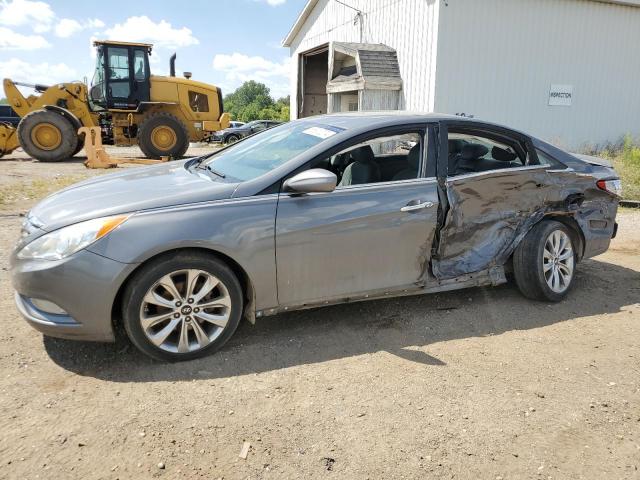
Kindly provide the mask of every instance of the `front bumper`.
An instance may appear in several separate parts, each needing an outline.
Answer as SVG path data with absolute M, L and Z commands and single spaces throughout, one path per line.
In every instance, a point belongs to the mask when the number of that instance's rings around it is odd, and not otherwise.
M 11 274 L 13 285 L 16 291 L 15 300 L 18 310 L 31 326 L 46 335 L 62 338 L 95 341 L 114 341 L 114 334 L 112 324 L 112 307 L 120 286 L 137 265 L 121 263 L 82 249 L 68 258 L 58 261 L 20 260 L 13 256 L 11 260 Z M 67 313 L 53 314 L 37 308 L 31 299 L 40 299 L 55 303 Z

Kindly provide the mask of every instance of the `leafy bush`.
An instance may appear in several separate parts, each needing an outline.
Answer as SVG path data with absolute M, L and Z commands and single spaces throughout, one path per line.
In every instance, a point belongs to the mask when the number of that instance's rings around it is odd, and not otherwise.
M 622 182 L 623 192 L 623 197 L 626 199 L 640 200 L 640 146 L 630 135 L 626 135 L 619 142 L 609 145 L 597 153 L 602 157 L 609 159 L 612 163 L 616 171 L 620 176 Z
M 288 121 L 290 117 L 289 97 L 285 97 L 276 101 L 271 97 L 269 88 L 263 84 L 252 80 L 246 82 L 232 93 L 225 96 L 224 101 L 225 111 L 229 113 L 232 119 L 245 122 L 256 120 L 271 120 Z

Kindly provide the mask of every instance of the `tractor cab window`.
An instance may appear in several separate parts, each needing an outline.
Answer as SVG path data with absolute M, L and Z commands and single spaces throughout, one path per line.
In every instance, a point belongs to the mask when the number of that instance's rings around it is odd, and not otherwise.
M 93 104 L 100 107 L 106 106 L 105 100 L 106 94 L 106 87 L 104 75 L 105 69 L 105 50 L 102 48 L 98 48 L 96 59 L 96 66 L 92 81 L 90 92 L 90 99 Z
M 129 79 L 129 62 L 128 49 L 111 47 L 109 50 L 109 79 Z
M 146 80 L 147 76 L 145 61 L 145 51 L 137 49 L 134 52 L 134 77 L 136 81 L 141 81 Z
M 206 94 L 196 92 L 189 90 L 188 93 L 189 104 L 191 108 L 194 112 L 208 112 L 209 110 L 208 103 L 208 99 Z
M 109 91 L 109 96 L 115 98 L 128 99 L 130 95 L 129 72 L 129 52 L 128 48 L 108 47 L 108 69 Z

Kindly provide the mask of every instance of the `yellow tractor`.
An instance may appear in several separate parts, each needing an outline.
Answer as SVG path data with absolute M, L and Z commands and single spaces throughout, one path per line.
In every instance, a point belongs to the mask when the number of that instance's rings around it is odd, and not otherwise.
M 0 156 L 21 146 L 28 155 L 41 161 L 55 162 L 67 159 L 82 149 L 85 138 L 77 133 L 81 127 L 99 127 L 102 143 L 121 146 L 138 145 L 148 158 L 178 158 L 184 155 L 191 141 L 204 141 L 215 132 L 229 126 L 229 115 L 223 112 L 222 94 L 219 87 L 191 80 L 187 71 L 182 79 L 175 76 L 175 53 L 170 60 L 170 77 L 150 75 L 149 60 L 152 44 L 106 41 L 95 41 L 97 63 L 91 87 L 81 82 L 64 83 L 52 86 L 22 84 L 4 78 L 4 90 L 9 104 L 22 118 L 15 132 L 12 126 L 0 124 Z M 32 87 L 36 93 L 26 97 L 18 90 L 18 86 Z

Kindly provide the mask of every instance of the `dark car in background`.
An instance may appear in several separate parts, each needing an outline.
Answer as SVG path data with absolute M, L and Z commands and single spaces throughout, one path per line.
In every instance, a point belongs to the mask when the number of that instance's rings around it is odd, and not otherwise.
M 225 143 L 234 143 L 242 138 L 279 125 L 284 122 L 269 120 L 255 120 L 236 127 L 232 125 L 238 122 L 231 122 L 232 126 L 224 130 L 215 133 L 213 137 L 213 141 Z
M 20 116 L 12 109 L 10 105 L 2 104 L 0 106 L 0 123 L 8 123 L 16 127 L 20 120 Z

